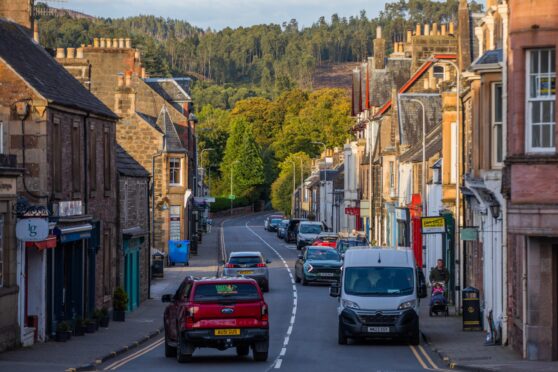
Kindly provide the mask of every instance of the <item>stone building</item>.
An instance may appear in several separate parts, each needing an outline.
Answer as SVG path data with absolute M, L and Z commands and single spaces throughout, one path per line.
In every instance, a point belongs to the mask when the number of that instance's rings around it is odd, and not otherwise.
M 117 116 L 78 82 L 30 36 L 32 27 L 30 2 L 7 2 L 13 7 L 6 7 L 5 1 L 0 3 L 0 18 L 0 114 L 2 151 L 17 158 L 17 166 L 23 169 L 23 174 L 17 182 L 18 206 L 18 217 L 27 217 L 26 211 L 48 212 L 50 234 L 45 241 L 33 242 L 17 241 L 17 273 L 9 272 L 10 278 L 19 278 L 16 283 L 8 282 L 18 296 L 18 302 L 0 310 L 6 319 L 12 319 L 14 310 L 18 313 L 18 333 L 0 331 L 11 339 L 3 341 L 3 347 L 12 346 L 31 335 L 31 343 L 36 330 L 38 340 L 44 340 L 54 332 L 58 322 L 87 316 L 96 308 L 106 306 L 110 308 L 116 275 L 116 174 L 114 153 Z M 14 232 L 3 230 L 4 237 L 10 238 Z M 13 269 L 13 261 L 7 265 Z M 6 19 L 16 20 L 19 24 Z
M 558 157 L 556 139 L 558 135 L 556 103 L 556 50 L 558 42 L 558 2 L 546 0 L 509 0 L 509 30 L 504 59 L 507 70 L 503 78 L 507 95 L 507 125 L 504 134 L 506 146 L 506 155 L 502 189 L 507 200 L 507 261 L 508 317 L 509 343 L 526 358 L 532 360 L 558 360 Z
M 119 205 L 118 210 L 119 233 L 118 241 L 119 253 L 117 261 L 117 280 L 120 286 L 125 289 L 129 299 L 128 310 L 132 311 L 148 298 L 149 292 L 150 258 L 149 239 L 149 173 L 119 145 L 116 145 L 116 165 L 118 173 L 118 197 Z
M 153 176 L 152 180 L 151 221 L 151 246 L 166 252 L 168 240 L 189 239 L 196 229 L 192 218 L 194 181 L 196 174 L 196 152 L 195 129 L 196 118 L 192 113 L 192 104 L 189 92 L 190 79 L 184 78 L 172 78 L 168 79 L 148 78 L 142 65 L 140 52 L 132 47 L 130 38 L 95 38 L 92 45 L 82 46 L 78 48 L 57 49 L 57 60 L 120 117 L 117 126 L 117 141 L 127 153 L 131 156 Z

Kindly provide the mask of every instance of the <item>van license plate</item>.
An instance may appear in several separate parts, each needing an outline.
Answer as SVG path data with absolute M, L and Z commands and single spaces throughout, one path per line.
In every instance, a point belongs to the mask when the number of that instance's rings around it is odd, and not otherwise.
M 216 329 L 213 333 L 217 336 L 231 336 L 240 335 L 240 329 Z
M 388 327 L 368 327 L 368 332 L 371 333 L 388 333 L 390 332 L 390 328 Z

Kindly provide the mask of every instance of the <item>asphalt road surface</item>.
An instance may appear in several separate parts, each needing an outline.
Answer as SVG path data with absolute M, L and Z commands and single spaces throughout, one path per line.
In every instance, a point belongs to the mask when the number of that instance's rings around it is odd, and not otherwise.
M 261 251 L 265 257 L 271 259 L 270 270 L 270 292 L 264 295 L 270 309 L 270 343 L 269 358 L 267 362 L 254 362 L 251 357 L 237 357 L 235 349 L 220 351 L 212 349 L 196 349 L 192 363 L 180 364 L 173 358 L 165 358 L 163 339 L 158 338 L 149 344 L 100 366 L 98 370 L 139 371 L 151 370 L 164 371 L 194 370 L 198 372 L 209 371 L 302 371 L 306 372 L 317 371 L 407 371 L 436 370 L 444 364 L 422 345 L 416 347 L 401 343 L 381 342 L 352 343 L 344 346 L 337 344 L 337 328 L 336 299 L 329 296 L 327 285 L 316 285 L 304 286 L 294 283 L 294 264 L 298 254 L 295 246 L 287 244 L 263 228 L 264 214 L 231 219 L 224 222 L 222 233 L 226 252 L 237 251 Z

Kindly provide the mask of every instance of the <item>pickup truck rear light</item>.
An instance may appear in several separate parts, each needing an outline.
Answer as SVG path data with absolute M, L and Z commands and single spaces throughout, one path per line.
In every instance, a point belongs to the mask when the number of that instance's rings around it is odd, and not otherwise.
M 266 304 L 264 302 L 261 307 L 261 320 L 263 321 L 267 321 L 269 320 L 268 315 L 268 308 Z
M 237 266 L 237 265 L 229 263 L 228 263 L 224 266 L 227 268 L 236 268 Z
M 258 262 L 257 267 L 263 268 L 261 267 L 266 267 L 266 264 L 264 263 L 259 263 Z
M 194 312 L 192 308 L 187 308 L 185 314 L 186 315 L 185 320 L 185 326 L 188 330 L 189 329 L 193 328 L 194 322 Z

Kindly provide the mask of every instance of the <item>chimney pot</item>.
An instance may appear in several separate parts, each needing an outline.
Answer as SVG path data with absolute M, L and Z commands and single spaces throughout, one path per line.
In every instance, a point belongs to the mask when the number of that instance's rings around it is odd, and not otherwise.
M 431 25 L 428 24 L 424 25 L 424 34 L 425 36 L 429 36 L 430 34 L 430 26 Z
M 75 57 L 75 48 L 67 48 L 67 58 L 70 59 L 74 59 Z
M 136 50 L 134 56 L 137 61 L 141 60 L 140 59 L 140 51 L 138 50 Z
M 65 57 L 65 49 L 63 48 L 57 48 L 56 51 L 56 59 L 64 59 Z
M 107 48 L 111 48 L 113 47 L 112 40 L 111 38 L 106 38 L 106 46 Z
M 105 38 L 100 38 L 100 46 L 101 48 L 105 48 L 107 47 L 107 43 Z
M 141 78 L 144 79 L 148 76 L 146 76 L 146 71 L 145 67 L 142 67 L 141 70 Z
M 93 41 L 93 46 L 94 48 L 98 48 L 100 44 L 99 43 L 99 38 L 94 38 Z
M 76 58 L 79 59 L 83 59 L 84 57 L 84 47 L 81 47 L 76 49 Z
M 439 35 L 438 34 L 438 25 L 437 23 L 433 23 L 432 26 L 432 34 L 435 36 Z
M 407 38 L 406 42 L 409 43 L 411 43 L 412 39 L 412 31 L 408 30 L 410 31 L 407 31 Z
M 455 27 L 454 22 L 450 22 L 449 25 L 449 34 L 451 35 L 455 35 Z
M 381 39 L 382 37 L 382 28 L 381 26 L 377 26 L 376 29 L 376 39 Z
M 113 42 L 112 47 L 114 48 L 118 48 L 118 38 L 113 38 Z
M 441 27 L 441 35 L 444 36 L 447 34 L 447 26 L 444 24 L 442 24 Z
M 416 31 L 415 29 L 416 36 L 421 36 L 421 32 L 422 28 L 420 23 L 419 25 L 417 22 L 416 27 Z
M 34 26 L 33 38 L 36 43 L 39 44 L 39 33 L 38 22 L 36 22 L 35 21 Z
M 118 47 L 122 49 L 125 47 L 124 38 L 119 38 L 118 41 Z
M 129 48 L 128 49 L 132 48 L 132 45 L 131 38 L 125 38 L 125 48 Z

